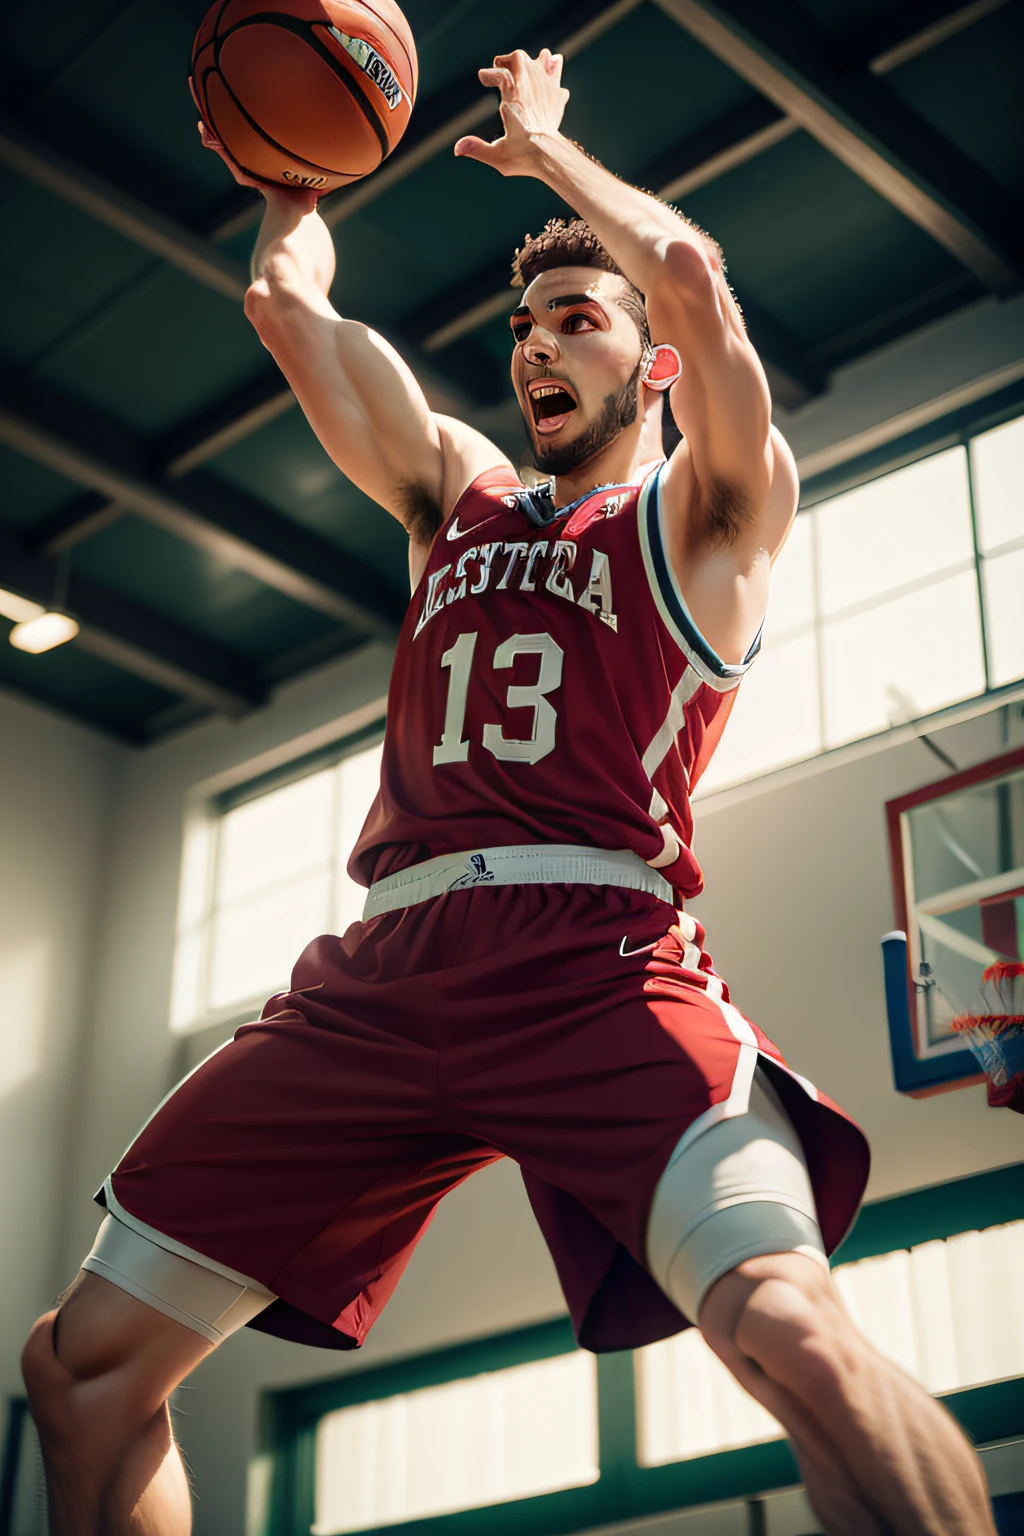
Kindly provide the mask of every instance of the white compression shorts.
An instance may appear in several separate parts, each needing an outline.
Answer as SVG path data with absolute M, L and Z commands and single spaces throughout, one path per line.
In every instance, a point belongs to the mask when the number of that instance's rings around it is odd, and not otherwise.
M 81 1268 L 96 1274 L 217 1346 L 276 1300 L 274 1294 L 255 1281 L 215 1262 L 154 1230 L 118 1207 L 103 1220 L 93 1247 Z M 107 1188 L 108 1206 L 113 1197 Z
M 759 1068 L 754 1074 L 747 1113 L 718 1121 L 671 1158 L 654 1194 L 647 1238 L 649 1266 L 657 1282 L 685 1316 L 696 1323 L 701 1302 L 714 1282 L 745 1259 L 768 1253 L 797 1252 L 827 1264 L 806 1163 L 799 1139 L 768 1078 Z M 146 1225 L 119 1206 L 107 1181 L 107 1213 L 84 1267 L 217 1345 L 269 1306 L 276 1296 L 255 1281 L 192 1250 Z
M 719 1120 L 672 1156 L 656 1188 L 648 1224 L 647 1245 L 649 1268 L 663 1290 L 686 1317 L 696 1324 L 701 1304 L 715 1282 L 746 1259 L 770 1253 L 801 1253 L 828 1267 L 807 1166 L 799 1138 L 766 1074 L 759 1067 L 754 1074 L 747 1113 Z

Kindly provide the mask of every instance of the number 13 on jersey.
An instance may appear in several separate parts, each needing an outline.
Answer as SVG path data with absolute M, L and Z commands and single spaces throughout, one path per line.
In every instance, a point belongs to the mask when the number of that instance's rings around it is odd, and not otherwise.
M 523 739 L 506 738 L 500 724 L 485 724 L 481 743 L 497 760 L 536 763 L 551 752 L 555 747 L 557 713 L 546 696 L 559 688 L 562 678 L 564 652 L 548 633 L 529 635 L 514 635 L 496 648 L 491 664 L 494 669 L 510 669 L 518 655 L 535 655 L 540 657 L 539 676 L 534 684 L 508 686 L 506 702 L 509 709 L 532 707 L 534 714 L 531 736 Z M 443 731 L 440 742 L 433 747 L 433 765 L 467 762 L 471 742 L 462 738 L 478 632 L 468 632 L 461 635 L 441 657 L 441 666 L 450 673 Z

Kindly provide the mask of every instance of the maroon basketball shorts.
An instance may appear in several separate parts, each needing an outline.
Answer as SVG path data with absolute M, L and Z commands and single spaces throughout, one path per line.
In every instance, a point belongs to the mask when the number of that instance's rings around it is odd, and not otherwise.
M 826 1252 L 835 1249 L 855 1214 L 868 1171 L 865 1139 L 839 1109 L 786 1067 L 776 1047 L 733 1007 L 705 952 L 700 925 L 649 892 L 602 885 L 487 885 L 456 891 L 355 924 L 342 937 L 320 936 L 302 953 L 291 986 L 183 1082 L 151 1118 L 105 1187 L 110 1208 L 272 1292 L 277 1300 L 250 1325 L 301 1341 L 346 1348 L 359 1345 L 386 1303 L 440 1199 L 467 1176 L 503 1155 L 515 1159 L 556 1264 L 580 1343 L 597 1350 L 635 1347 L 680 1330 L 687 1322 L 652 1280 L 645 1265 L 645 1233 L 653 1192 L 676 1144 L 690 1127 L 744 1112 L 755 1065 L 760 1061 L 798 1132 L 807 1161 Z

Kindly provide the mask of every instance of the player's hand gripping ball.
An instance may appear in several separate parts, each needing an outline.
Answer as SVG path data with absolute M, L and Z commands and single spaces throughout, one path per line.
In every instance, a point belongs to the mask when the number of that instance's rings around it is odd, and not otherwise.
M 360 179 L 376 169 L 398 143 L 407 126 L 417 87 L 417 55 L 410 27 L 394 0 L 285 0 L 216 0 L 203 19 L 193 46 L 190 86 L 204 125 L 246 176 L 262 182 L 325 192 Z

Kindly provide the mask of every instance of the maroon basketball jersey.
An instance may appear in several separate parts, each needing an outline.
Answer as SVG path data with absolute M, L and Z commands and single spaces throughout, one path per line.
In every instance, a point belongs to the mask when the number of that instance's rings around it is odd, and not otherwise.
M 723 663 L 695 628 L 666 557 L 657 466 L 640 485 L 601 487 L 544 523 L 508 470 L 493 470 L 475 480 L 435 538 L 400 634 L 390 690 L 381 787 L 352 856 L 350 872 L 363 885 L 433 856 L 509 844 L 568 843 L 613 850 L 630 849 L 658 868 L 684 898 L 699 893 L 703 877 L 692 851 L 690 794 L 721 735 L 738 684 L 758 645 L 740 666 Z

